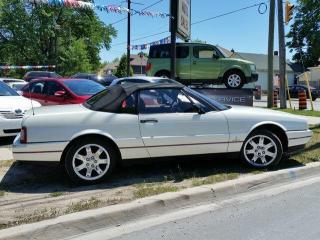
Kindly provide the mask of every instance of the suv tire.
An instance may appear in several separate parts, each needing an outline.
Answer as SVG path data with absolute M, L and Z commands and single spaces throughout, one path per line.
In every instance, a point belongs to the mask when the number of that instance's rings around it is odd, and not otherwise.
M 227 72 L 224 77 L 224 82 L 225 86 L 229 89 L 241 89 L 243 86 L 245 81 L 245 77 L 243 73 L 239 71 L 235 70 L 233 70 L 228 72 Z

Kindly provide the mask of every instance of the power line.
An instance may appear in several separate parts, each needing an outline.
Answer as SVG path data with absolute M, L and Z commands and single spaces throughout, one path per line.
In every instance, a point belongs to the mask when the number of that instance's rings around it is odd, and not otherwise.
M 261 12 L 260 10 L 261 6 L 265 5 L 270 1 L 264 1 L 266 2 L 262 2 L 258 3 L 245 7 L 235 10 L 221 14 L 205 19 L 201 20 L 191 23 L 191 25 L 194 25 L 199 24 L 204 22 L 222 17 L 235 13 L 239 12 L 255 7 L 259 7 L 258 11 L 259 11 L 260 14 L 264 14 L 266 12 L 266 8 L 264 12 Z M 168 33 L 170 31 L 165 31 L 163 32 L 156 33 L 149 35 L 140 37 L 133 40 L 131 41 L 135 41 L 140 40 L 154 36 L 156 36 L 164 33 Z M 124 45 L 128 43 L 126 42 L 121 42 L 123 43 L 119 43 L 112 45 L 112 47 L 115 46 Z M 155 4 L 164 0 L 161 0 L 157 2 L 153 4 Z
M 158 0 L 158 1 L 150 5 L 149 5 L 146 7 L 140 10 L 141 11 L 147 10 L 148 9 L 158 4 L 164 0 Z M 127 17 L 123 18 L 112 23 L 111 24 L 112 26 L 121 22 L 127 19 Z M 132 15 L 132 16 L 136 14 L 136 13 Z

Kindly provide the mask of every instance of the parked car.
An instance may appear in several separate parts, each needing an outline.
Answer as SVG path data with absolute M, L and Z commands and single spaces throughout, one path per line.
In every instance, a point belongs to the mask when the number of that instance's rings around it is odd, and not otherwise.
M 300 91 L 305 91 L 307 95 L 308 100 L 309 99 L 308 88 L 306 85 L 292 85 L 294 86 L 289 86 L 289 91 L 291 99 L 292 98 L 298 98 L 298 95 Z M 311 94 L 312 100 L 313 101 L 315 101 L 320 95 L 320 91 L 313 87 L 310 87 Z
M 9 78 L 0 78 L 0 81 L 5 83 L 10 87 L 16 91 L 20 94 L 19 92 L 27 83 L 27 82 L 21 79 Z
M 105 89 L 105 87 L 100 84 L 90 80 L 86 79 L 74 79 L 52 78 L 44 78 L 42 79 L 34 80 L 28 84 L 22 89 L 23 95 L 25 97 L 34 99 L 38 101 L 43 105 L 48 105 L 71 104 L 77 104 L 82 103 L 93 95 Z
M 282 158 L 283 154 L 302 148 L 310 139 L 312 134 L 305 119 L 286 113 L 264 109 L 244 107 L 227 107 L 180 84 L 170 84 L 149 83 L 145 84 L 126 84 L 113 86 L 95 95 L 83 104 L 51 107 L 42 107 L 35 110 L 35 115 L 25 118 L 22 124 L 22 132 L 15 140 L 13 146 L 14 159 L 20 161 L 46 161 L 59 162 L 64 165 L 71 179 L 76 182 L 83 183 L 93 183 L 102 180 L 111 174 L 117 163 L 123 160 L 128 161 L 140 158 L 151 158 L 188 155 L 224 153 L 235 153 L 240 155 L 244 162 L 253 167 L 260 168 L 277 165 Z
M 138 76 L 140 77 L 129 77 L 121 78 L 113 80 L 111 84 L 109 85 L 112 86 L 121 84 L 134 83 L 132 84 L 139 83 L 172 83 L 177 84 L 178 82 L 174 80 L 166 78 L 156 77 L 144 77 Z
M 23 78 L 25 81 L 29 82 L 34 79 L 41 78 L 57 78 L 61 77 L 60 75 L 54 72 L 44 71 L 30 71 L 26 73 Z
M 17 135 L 20 131 L 21 127 L 21 122 L 25 112 L 32 107 L 38 107 L 42 106 L 37 102 L 32 100 L 32 104 L 30 100 L 21 96 L 15 91 L 0 80 L 0 137 L 4 137 L 13 136 Z
M 117 77 L 113 75 L 109 75 L 103 76 L 97 74 L 79 73 L 78 73 L 74 75 L 73 74 L 72 78 L 89 79 L 99 83 L 105 86 L 109 86 L 114 79 L 117 79 Z
M 258 79 L 255 63 L 240 59 L 230 58 L 226 56 L 216 47 L 212 45 L 199 43 L 178 43 L 176 50 L 177 59 L 176 66 L 177 64 L 176 74 L 177 80 L 186 85 L 203 84 L 225 84 L 227 88 L 236 89 L 241 88 L 244 84 L 257 81 Z M 161 45 L 150 46 L 149 58 L 146 70 L 148 76 L 165 77 L 170 77 L 170 44 L 161 44 Z

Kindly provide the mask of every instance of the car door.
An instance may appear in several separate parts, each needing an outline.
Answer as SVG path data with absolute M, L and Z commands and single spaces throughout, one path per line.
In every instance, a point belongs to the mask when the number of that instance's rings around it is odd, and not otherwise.
M 46 85 L 45 81 L 33 81 L 35 82 L 31 82 L 23 91 L 23 96 L 38 101 L 41 105 L 45 105 L 46 99 L 45 89 Z
M 197 113 L 194 103 L 191 98 L 180 89 L 151 89 L 140 91 L 138 107 L 139 115 L 139 120 L 141 135 L 146 148 L 152 158 L 153 157 L 188 155 L 227 152 L 229 138 L 228 125 L 224 114 L 218 111 L 211 111 L 208 107 L 205 114 Z
M 55 105 L 68 104 L 69 102 L 68 96 L 68 92 L 64 86 L 58 82 L 56 81 L 47 81 L 46 93 L 47 95 L 46 101 L 46 105 Z M 66 94 L 59 94 L 61 95 L 55 94 L 58 92 L 63 92 Z
M 190 78 L 191 67 L 190 65 L 191 57 L 190 50 L 190 46 L 177 46 L 176 51 L 176 55 L 177 59 L 176 63 L 177 71 L 177 75 L 180 79 L 189 80 Z
M 208 79 L 212 80 L 214 79 L 218 79 L 220 71 L 221 65 L 221 63 L 219 59 L 219 55 L 215 48 L 212 46 L 208 45 L 205 45 L 201 46 L 194 46 L 193 49 L 192 59 L 191 66 L 191 79 Z

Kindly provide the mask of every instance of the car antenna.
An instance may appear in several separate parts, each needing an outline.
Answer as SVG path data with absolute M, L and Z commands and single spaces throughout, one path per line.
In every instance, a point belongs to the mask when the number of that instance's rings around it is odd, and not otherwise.
M 31 103 L 32 112 L 33 116 L 35 115 L 33 103 L 33 101 L 31 97 L 30 83 L 29 81 L 28 92 Z

